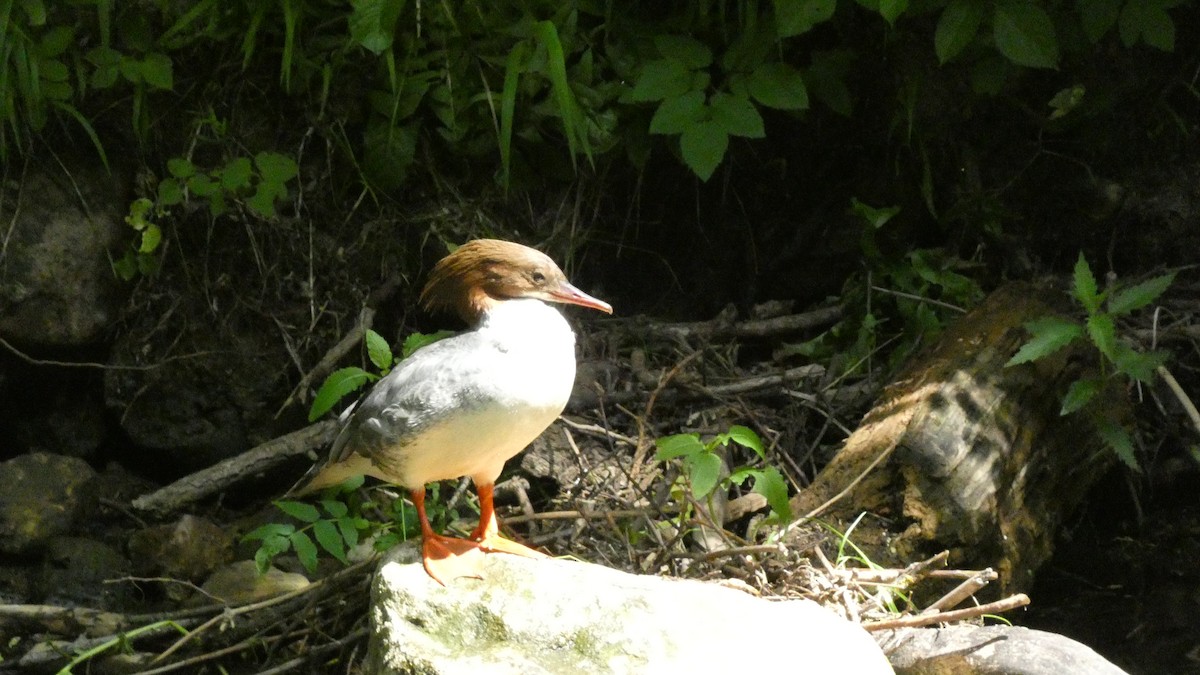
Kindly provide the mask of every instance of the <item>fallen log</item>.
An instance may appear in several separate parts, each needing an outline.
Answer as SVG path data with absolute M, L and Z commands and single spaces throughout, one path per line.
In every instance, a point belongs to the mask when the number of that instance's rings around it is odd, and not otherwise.
M 861 520 L 850 539 L 883 565 L 900 565 L 947 548 L 954 567 L 994 567 L 999 573 L 1002 594 L 1029 590 L 1036 569 L 1050 556 L 1058 527 L 1080 503 L 1090 487 L 1116 460 L 1084 414 L 1060 415 L 1061 397 L 1071 381 L 1094 374 L 1098 364 L 1089 349 L 1079 343 L 1031 363 L 1005 368 L 1005 364 L 1028 337 L 1022 324 L 1034 318 L 1063 313 L 1053 302 L 1056 294 L 1027 283 L 1012 283 L 994 292 L 978 307 L 951 325 L 935 344 L 889 387 L 833 460 L 792 501 L 793 512 L 846 524 L 865 511 L 880 517 Z M 1110 419 L 1128 419 L 1128 401 L 1119 387 L 1110 387 L 1097 402 Z

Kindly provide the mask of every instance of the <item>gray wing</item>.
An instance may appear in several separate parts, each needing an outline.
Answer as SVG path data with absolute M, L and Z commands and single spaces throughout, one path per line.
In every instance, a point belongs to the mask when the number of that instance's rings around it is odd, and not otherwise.
M 479 375 L 489 361 L 497 356 L 495 349 L 476 333 L 468 332 L 437 342 L 416 352 L 378 382 L 350 413 L 349 418 L 335 440 L 330 453 L 330 462 L 343 461 L 356 452 L 386 466 L 386 450 L 404 445 L 414 436 L 441 421 L 452 412 L 486 403 L 490 396 L 481 386 L 484 379 Z

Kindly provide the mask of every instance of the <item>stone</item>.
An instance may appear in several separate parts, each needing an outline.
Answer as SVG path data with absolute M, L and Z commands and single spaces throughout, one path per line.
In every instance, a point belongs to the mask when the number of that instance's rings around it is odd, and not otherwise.
M 301 589 L 309 585 L 309 580 L 301 574 L 284 572 L 274 567 L 270 567 L 265 574 L 259 574 L 254 561 L 239 561 L 223 567 L 214 572 L 201 588 L 211 597 L 205 600 L 210 601 L 214 598 L 229 605 L 240 605 L 267 599 L 281 594 Z
M 1058 675 L 1064 673 L 1085 673 L 1089 675 L 1127 675 L 1124 671 L 1086 646 L 1062 635 L 1015 626 L 958 624 L 948 626 L 925 628 L 906 628 L 884 631 L 876 635 L 899 674 L 960 673 L 964 675 Z
M 866 631 L 808 600 L 769 601 L 717 584 L 630 574 L 592 564 L 553 559 L 533 560 L 505 554 L 484 555 L 483 579 L 460 578 L 443 587 L 427 575 L 419 563 L 416 544 L 394 548 L 383 560 L 373 586 L 367 672 L 381 674 L 418 673 L 432 675 L 479 672 L 524 674 L 597 672 L 626 673 L 740 672 L 751 664 L 756 672 L 842 672 L 863 675 L 894 672 Z
M 0 463 L 0 485 L 6 486 L 0 492 L 0 552 L 12 554 L 25 554 L 41 549 L 50 538 L 67 533 L 91 498 L 85 488 L 95 475 L 95 471 L 81 459 L 46 453 L 31 453 Z
M 117 579 L 129 577 L 131 563 L 114 548 L 102 542 L 82 537 L 63 536 L 50 539 L 47 543 L 42 563 L 40 584 L 44 602 L 51 605 L 120 608 L 132 598 L 133 586 L 129 583 L 104 583 Z
M 117 315 L 122 299 L 122 284 L 111 269 L 110 256 L 119 258 L 132 236 L 122 219 L 129 206 L 126 190 L 101 166 L 75 161 L 69 175 L 48 173 L 34 168 L 26 174 L 16 194 L 4 196 L 10 207 L 5 218 L 7 234 L 0 249 L 0 335 L 12 341 L 30 345 L 59 347 L 87 345 L 96 341 Z
M 190 581 L 200 581 L 233 557 L 233 544 L 231 535 L 211 521 L 190 515 L 184 515 L 175 523 L 150 527 L 134 532 L 129 541 L 129 552 L 138 573 L 144 575 L 160 574 L 171 578 Z

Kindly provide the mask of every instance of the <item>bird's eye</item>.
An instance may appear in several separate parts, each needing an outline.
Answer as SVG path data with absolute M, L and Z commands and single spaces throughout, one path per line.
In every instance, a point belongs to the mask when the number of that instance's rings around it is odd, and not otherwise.
M 534 271 L 531 275 L 531 279 L 536 283 L 540 284 L 545 282 L 546 280 L 545 274 L 539 271 Z

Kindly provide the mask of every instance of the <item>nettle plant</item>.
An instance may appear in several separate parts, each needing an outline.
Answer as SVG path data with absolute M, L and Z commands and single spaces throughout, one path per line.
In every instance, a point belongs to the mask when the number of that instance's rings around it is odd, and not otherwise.
M 677 459 L 681 462 L 684 475 L 691 487 L 691 496 L 697 500 L 706 500 L 719 488 L 727 491 L 733 485 L 744 485 L 748 479 L 753 479 L 752 491 L 766 498 L 773 514 L 781 523 L 791 520 L 787 486 L 782 474 L 772 465 L 761 468 L 744 465 L 736 468 L 723 478 L 723 462 L 717 451 L 731 442 L 754 452 L 760 460 L 765 461 L 766 455 L 761 439 L 751 428 L 734 424 L 727 432 L 719 434 L 704 443 L 698 433 L 677 434 L 656 439 L 656 459 L 664 462 Z M 680 516 L 681 521 L 686 519 L 689 510 L 685 508 Z
M 1148 384 L 1169 356 L 1165 351 L 1139 351 L 1117 333 L 1117 320 L 1154 302 L 1172 283 L 1177 273 L 1172 272 L 1126 287 L 1117 285 L 1101 291 L 1082 252 L 1074 266 L 1072 296 L 1085 312 L 1086 318 L 1081 322 L 1058 316 L 1047 316 L 1027 322 L 1024 326 L 1031 336 L 1005 366 L 1014 366 L 1044 358 L 1077 341 L 1087 341 L 1100 354 L 1100 372 L 1097 376 L 1080 378 L 1071 383 L 1062 400 L 1061 415 L 1081 413 L 1088 414 L 1105 444 L 1131 469 L 1139 470 L 1132 435 L 1120 423 L 1103 414 L 1095 404 L 1097 397 L 1114 377 Z

